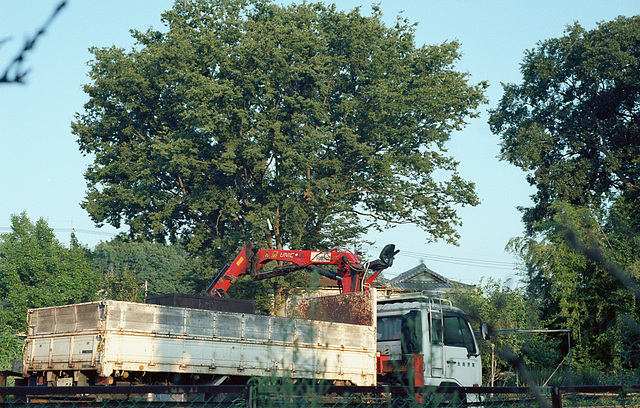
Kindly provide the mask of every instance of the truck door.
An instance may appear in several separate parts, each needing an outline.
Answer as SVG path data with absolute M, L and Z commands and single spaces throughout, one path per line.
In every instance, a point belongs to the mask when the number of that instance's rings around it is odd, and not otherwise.
M 417 310 L 413 310 L 402 316 L 401 323 L 401 342 L 402 352 L 404 355 L 423 354 L 422 343 L 422 321 L 421 312 Z
M 463 386 L 471 386 L 481 384 L 481 366 L 479 352 L 469 324 L 465 316 L 455 313 L 445 313 L 442 320 L 443 326 L 443 346 L 444 376 L 453 380 Z
M 407 378 L 409 384 L 418 385 L 424 385 L 424 352 L 423 347 L 424 337 L 422 317 L 421 311 L 417 310 L 411 310 L 410 312 L 403 315 L 401 321 L 401 343 L 402 353 L 405 361 Z

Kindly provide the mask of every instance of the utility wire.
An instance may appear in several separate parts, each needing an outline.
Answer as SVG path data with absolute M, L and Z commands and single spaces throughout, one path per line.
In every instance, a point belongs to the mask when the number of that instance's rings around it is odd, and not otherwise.
M 456 257 L 425 253 L 401 250 L 401 252 L 396 256 L 401 257 L 416 258 L 421 260 L 474 267 L 485 268 L 489 268 L 497 270 L 513 270 L 517 268 L 517 264 L 514 262 L 491 260 L 486 260 L 471 258 Z M 381 248 L 373 246 L 372 249 L 381 249 Z
M 92 230 L 73 228 L 51 228 L 54 233 L 71 233 L 71 232 L 87 234 L 100 235 L 113 237 L 119 234 L 116 232 L 111 232 Z M 12 232 L 12 227 L 4 227 L 0 226 L 0 231 Z
M 458 257 L 403 250 L 396 257 L 404 257 L 449 264 L 482 268 L 488 268 L 498 270 L 513 270 L 518 268 L 515 262 L 492 260 L 486 260 L 474 258 Z M 114 237 L 117 233 L 83 229 L 71 228 L 55 228 L 53 232 L 66 232 L 70 233 L 73 231 L 78 233 L 98 235 Z M 0 227 L 0 231 L 11 231 L 11 227 Z M 381 250 L 382 248 L 373 245 L 370 249 Z M 118 255 L 112 253 L 111 257 L 118 257 Z
M 62 232 L 66 232 L 71 233 L 71 232 L 88 234 L 99 235 L 114 237 L 115 236 L 119 234 L 115 232 L 98 231 L 74 228 L 57 228 L 53 231 Z

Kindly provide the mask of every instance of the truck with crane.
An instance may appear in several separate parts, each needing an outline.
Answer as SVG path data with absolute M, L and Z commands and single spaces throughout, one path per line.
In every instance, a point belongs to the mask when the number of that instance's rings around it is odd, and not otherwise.
M 357 255 L 347 251 L 304 251 L 263 249 L 255 251 L 247 244 L 230 264 L 222 268 L 206 291 L 209 298 L 218 300 L 214 306 L 171 304 L 160 301 L 140 303 L 107 300 L 70 305 L 33 309 L 28 312 L 28 332 L 19 369 L 29 385 L 56 386 L 155 384 L 217 384 L 246 382 L 251 377 L 278 377 L 321 380 L 357 385 L 368 385 L 410 383 L 417 385 L 468 387 L 481 385 L 481 363 L 479 349 L 467 317 L 450 302 L 426 293 L 380 296 L 371 284 L 381 271 L 391 266 L 397 251 L 394 245 L 387 245 L 376 260 L 362 264 Z M 270 316 L 254 314 L 239 300 L 240 308 L 222 307 L 227 290 L 237 277 L 247 274 L 256 279 L 264 279 L 297 271 L 307 269 L 336 281 L 342 294 L 301 300 L 292 307 L 289 317 Z M 274 269 L 263 271 L 274 261 L 278 264 Z

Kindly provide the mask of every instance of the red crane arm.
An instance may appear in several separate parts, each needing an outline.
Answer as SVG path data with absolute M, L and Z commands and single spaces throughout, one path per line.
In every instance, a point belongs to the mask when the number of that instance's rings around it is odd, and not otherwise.
M 295 271 L 307 268 L 338 281 L 344 293 L 366 290 L 381 270 L 390 266 L 396 253 L 395 246 L 389 245 L 384 248 L 391 247 L 391 257 L 387 256 L 384 261 L 379 260 L 369 263 L 365 269 L 357 256 L 350 252 L 334 250 L 326 251 L 290 250 L 263 249 L 253 252 L 251 244 L 247 244 L 239 253 L 231 264 L 225 266 L 213 280 L 206 292 L 214 296 L 224 296 L 236 277 L 245 274 L 249 274 L 255 279 L 263 279 L 286 274 Z M 261 271 L 266 263 L 273 261 L 287 262 L 287 264 L 265 272 Z M 370 264 L 375 273 L 364 282 L 362 281 Z M 336 272 L 321 268 L 315 265 L 334 265 L 338 268 Z

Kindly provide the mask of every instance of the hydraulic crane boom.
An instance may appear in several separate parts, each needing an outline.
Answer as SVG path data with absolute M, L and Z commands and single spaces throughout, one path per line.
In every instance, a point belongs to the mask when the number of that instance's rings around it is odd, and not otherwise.
M 369 289 L 370 285 L 380 272 L 392 265 L 394 256 L 399 252 L 393 244 L 386 245 L 377 260 L 362 265 L 358 257 L 351 252 L 334 250 L 327 251 L 285 250 L 262 249 L 254 252 L 251 244 L 247 244 L 236 257 L 232 263 L 224 267 L 213 280 L 206 292 L 215 297 L 226 296 L 226 292 L 236 277 L 245 274 L 249 274 L 255 279 L 264 279 L 283 275 L 306 268 L 323 276 L 328 277 L 337 281 L 343 293 L 356 292 Z M 261 271 L 266 263 L 273 261 L 286 262 L 286 264 L 265 272 Z M 336 272 L 323 268 L 317 265 L 336 265 Z M 370 277 L 365 277 L 368 272 L 372 273 Z

